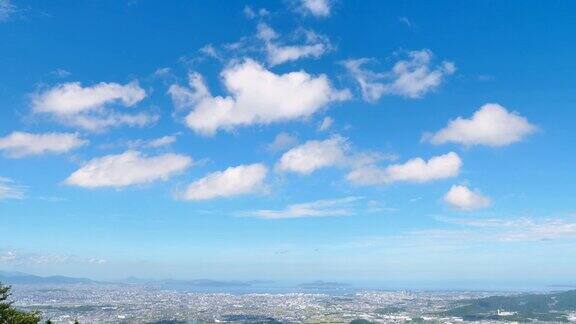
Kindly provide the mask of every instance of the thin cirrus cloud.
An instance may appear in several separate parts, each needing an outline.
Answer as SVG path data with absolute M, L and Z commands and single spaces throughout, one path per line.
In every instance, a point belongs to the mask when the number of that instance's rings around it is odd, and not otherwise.
M 267 150 L 271 152 L 276 152 L 283 151 L 287 149 L 291 148 L 297 145 L 299 141 L 296 135 L 291 134 L 286 132 L 282 132 L 277 134 L 273 141 L 266 146 Z
M 457 225 L 457 228 L 434 228 L 415 230 L 389 236 L 356 243 L 367 244 L 371 246 L 382 244 L 389 244 L 390 240 L 395 240 L 399 243 L 420 248 L 434 246 L 435 248 L 442 247 L 461 247 L 467 244 L 475 244 L 479 243 L 484 245 L 494 243 L 500 244 L 504 243 L 508 244 L 528 242 L 553 241 L 560 242 L 573 239 L 576 235 L 576 220 L 572 217 L 521 217 L 481 218 L 475 217 L 471 218 L 463 217 L 452 218 L 437 216 L 435 220 L 451 225 Z
M 10 19 L 17 11 L 17 7 L 13 4 L 12 4 L 10 0 L 0 0 L 0 23 L 3 22 L 10 20 Z
M 71 82 L 57 85 L 47 90 L 33 94 L 32 99 L 33 113 L 47 115 L 64 124 L 90 131 L 101 131 L 110 127 L 123 125 L 132 126 L 144 126 L 157 122 L 158 116 L 154 114 L 144 113 L 125 114 L 115 111 L 110 106 L 132 107 L 140 102 L 146 97 L 146 93 L 135 81 L 124 85 L 116 83 L 107 83 L 103 82 L 90 86 L 83 87 L 79 82 Z
M 13 180 L 0 176 L 0 200 L 11 199 L 17 199 L 19 200 L 24 198 L 25 188 L 21 186 L 16 184 Z
M 257 210 L 246 213 L 247 215 L 266 219 L 298 218 L 311 217 L 323 217 L 344 216 L 353 215 L 355 211 L 354 204 L 363 199 L 362 197 L 351 196 L 337 199 L 320 200 L 304 203 L 290 205 L 283 209 L 277 210 Z
M 279 34 L 268 25 L 264 23 L 260 23 L 258 26 L 257 37 L 264 42 L 268 63 L 272 66 L 305 58 L 318 58 L 333 48 L 327 38 L 319 35 L 311 31 L 301 31 L 304 36 L 305 43 L 298 45 L 283 45 L 278 42 Z
M 90 258 L 84 258 L 72 255 L 56 254 L 50 254 L 27 252 L 13 249 L 5 250 L 0 249 L 0 264 L 29 265 L 44 265 L 66 263 L 83 263 L 93 265 L 99 265 L 107 263 L 106 259 L 92 257 Z
M 462 164 L 460 157 L 455 152 L 450 152 L 446 154 L 432 157 L 427 161 L 421 158 L 413 158 L 402 164 L 394 164 L 383 168 L 375 165 L 363 165 L 354 169 L 347 175 L 347 179 L 351 182 L 360 185 L 379 185 L 388 184 L 396 182 L 409 182 L 422 183 L 456 176 L 459 174 Z
M 457 244 L 461 244 L 464 240 L 474 240 L 482 242 L 492 241 L 513 242 L 572 239 L 576 236 L 576 221 L 572 218 L 568 217 L 560 218 L 530 218 L 526 217 L 518 218 L 508 217 L 506 218 L 483 218 L 479 219 L 455 218 L 438 218 L 438 220 L 470 228 L 473 231 L 468 231 L 456 238 Z M 452 233 L 458 233 L 456 230 Z M 439 236 L 435 238 L 441 239 Z
M 306 15 L 310 15 L 321 18 L 330 16 L 331 12 L 331 2 L 334 0 L 299 0 L 300 3 L 298 8 L 300 12 Z
M 460 117 L 450 121 L 446 127 L 433 134 L 428 134 L 424 136 L 424 140 L 427 140 L 436 145 L 451 142 L 469 146 L 476 145 L 483 145 L 495 147 L 504 146 L 517 142 L 536 131 L 537 127 L 533 125 L 524 117 L 515 112 L 508 112 L 505 107 L 498 104 L 490 103 L 484 105 L 478 110 L 468 119 Z
M 318 127 L 318 131 L 327 131 L 331 128 L 334 123 L 334 120 L 330 117 L 326 117 L 319 123 Z
M 128 141 L 127 145 L 131 148 L 159 148 L 169 146 L 177 141 L 177 137 L 173 135 L 164 136 L 147 140 L 143 140 L 141 139 Z
M 222 171 L 213 172 L 198 180 L 190 184 L 184 193 L 182 198 L 186 200 L 204 200 L 241 195 L 263 191 L 265 187 L 264 182 L 268 171 L 266 166 L 257 162 L 256 164 L 242 165 L 228 168 Z
M 454 73 L 456 68 L 453 62 L 445 61 L 436 66 L 432 66 L 433 53 L 429 50 L 425 49 L 422 50 L 408 52 L 408 60 L 401 60 L 394 64 L 390 71 L 378 72 L 367 69 L 365 65 L 373 60 L 365 58 L 348 60 L 343 62 L 344 66 L 356 81 L 359 85 L 363 98 L 367 101 L 373 102 L 378 100 L 385 95 L 395 95 L 410 98 L 420 98 L 429 92 L 437 89 L 442 83 L 446 77 Z
M 209 136 L 213 135 L 220 129 L 231 131 L 237 127 L 258 124 L 263 125 L 278 122 L 305 118 L 315 113 L 332 102 L 346 100 L 351 96 L 348 91 L 334 89 L 325 75 L 314 76 L 302 71 L 280 74 L 276 74 L 268 70 L 253 60 L 248 59 L 240 63 L 233 64 L 222 71 L 221 76 L 225 87 L 231 95 L 224 97 L 211 95 L 202 78 L 198 73 L 192 73 L 189 77 L 189 87 L 184 87 L 177 85 L 172 85 L 168 91 L 175 105 L 181 108 L 187 107 L 193 109 L 186 117 L 186 124 L 194 131 L 202 135 Z
M 192 160 L 189 156 L 174 154 L 166 154 L 148 157 L 137 151 L 130 150 L 123 153 L 115 155 L 108 155 L 103 157 L 95 158 L 87 162 L 79 169 L 70 175 L 64 182 L 68 185 L 90 188 L 109 187 L 119 188 L 162 180 L 166 180 L 176 174 L 181 172 L 192 165 Z
M 291 172 L 303 174 L 309 174 L 321 168 L 337 165 L 344 162 L 348 148 L 348 144 L 345 138 L 338 136 L 334 136 L 322 141 L 316 140 L 312 140 L 291 149 L 284 153 L 276 165 L 277 170 L 285 172 Z
M 478 190 L 471 190 L 467 187 L 462 185 L 453 185 L 445 195 L 443 200 L 450 205 L 458 209 L 465 211 L 470 211 L 478 209 L 485 208 L 491 205 L 491 199 L 483 194 Z
M 243 10 L 243 12 L 246 18 L 251 19 L 262 17 L 266 17 L 270 15 L 270 13 L 267 9 L 263 8 L 261 8 L 257 10 L 249 6 L 245 6 Z
M 153 139 L 147 142 L 146 145 L 147 147 L 156 148 L 170 145 L 176 142 L 177 139 L 176 136 L 170 135 L 169 136 L 165 136 Z
M 4 151 L 5 155 L 12 158 L 19 158 L 34 155 L 40 155 L 48 153 L 64 153 L 73 150 L 86 144 L 88 142 L 80 138 L 78 134 L 70 133 L 48 133 L 38 134 L 23 132 L 14 132 L 4 137 L 0 138 L 0 151 Z

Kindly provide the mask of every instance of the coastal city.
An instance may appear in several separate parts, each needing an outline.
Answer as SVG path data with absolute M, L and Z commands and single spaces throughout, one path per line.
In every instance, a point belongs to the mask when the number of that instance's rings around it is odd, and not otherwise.
M 402 0 L 171 0 L 0 0 L 0 324 L 190 324 L 223 323 L 247 324 L 498 323 L 576 323 L 576 0 L 436 1 Z
M 49 320 L 53 323 L 152 323 L 409 323 L 450 323 L 466 321 L 504 322 L 533 320 L 537 321 L 576 322 L 576 291 L 532 294 L 514 292 L 444 291 L 396 291 L 355 289 L 350 287 L 342 288 L 336 283 L 319 282 L 293 287 L 291 292 L 228 293 L 224 292 L 207 292 L 207 290 L 234 291 L 234 287 L 227 288 L 222 286 L 217 289 L 208 287 L 176 285 L 171 288 L 164 288 L 157 284 L 92 283 L 55 284 L 13 284 L 14 306 L 22 310 L 40 313 L 43 320 Z
M 372 322 L 407 322 L 415 320 L 429 320 L 456 321 L 460 318 L 440 315 L 458 300 L 490 296 L 490 293 L 466 292 L 419 292 L 397 291 L 359 292 L 336 296 L 326 293 L 274 293 L 242 294 L 181 292 L 173 290 L 155 290 L 144 286 L 126 285 L 69 285 L 42 287 L 27 285 L 14 286 L 14 299 L 18 300 L 17 306 L 30 311 L 40 311 L 44 319 L 49 319 L 54 323 L 66 323 L 77 320 L 81 323 L 117 322 L 134 323 L 169 321 L 231 322 L 284 323 L 318 322 L 331 323 L 346 323 L 360 319 Z

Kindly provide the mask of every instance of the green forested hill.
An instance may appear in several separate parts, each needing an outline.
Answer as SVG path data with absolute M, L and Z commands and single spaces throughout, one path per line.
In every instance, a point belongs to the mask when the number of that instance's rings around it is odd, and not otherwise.
M 532 319 L 546 321 L 567 321 L 567 313 L 571 311 L 576 311 L 576 290 L 546 294 L 525 294 L 510 296 L 495 296 L 477 299 L 473 299 L 459 303 L 452 309 L 444 313 L 446 316 L 458 316 L 468 320 L 493 319 L 517 321 L 524 321 Z M 498 310 L 502 311 L 516 313 L 512 315 L 498 315 Z

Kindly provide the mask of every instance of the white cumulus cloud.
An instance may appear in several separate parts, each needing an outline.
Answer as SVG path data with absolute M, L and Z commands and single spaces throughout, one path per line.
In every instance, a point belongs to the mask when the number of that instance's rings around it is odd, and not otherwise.
M 347 91 L 339 91 L 334 89 L 325 75 L 314 76 L 302 71 L 288 73 L 278 75 L 268 70 L 253 60 L 246 60 L 240 63 L 233 64 L 224 70 L 221 75 L 225 87 L 231 95 L 224 97 L 211 95 L 199 74 L 191 73 L 189 83 L 190 88 L 174 85 L 170 87 L 169 93 L 177 107 L 189 107 L 193 110 L 186 116 L 186 124 L 195 132 L 205 135 L 213 135 L 220 129 L 231 130 L 237 127 L 258 124 L 266 124 L 303 118 L 308 117 L 332 102 L 348 99 L 350 95 Z
M 268 171 L 266 167 L 262 164 L 241 165 L 234 167 L 230 167 L 222 171 L 213 172 L 198 180 L 190 184 L 182 197 L 187 200 L 204 200 L 253 193 L 264 190 L 264 181 Z
M 133 151 L 129 150 L 121 154 L 104 156 L 90 160 L 66 179 L 65 184 L 89 188 L 106 187 L 114 187 L 119 188 L 137 184 L 148 183 L 160 180 L 165 180 L 189 167 L 192 163 L 192 159 L 188 156 L 175 154 L 166 154 L 148 157 L 137 151 Z
M 0 150 L 4 151 L 7 156 L 16 158 L 33 155 L 39 155 L 47 153 L 64 153 L 77 148 L 87 143 L 87 141 L 81 139 L 78 134 L 68 133 L 50 133 L 36 134 L 24 132 L 14 132 L 6 136 L 0 138 Z
M 336 134 L 325 140 L 310 140 L 291 149 L 284 153 L 277 163 L 275 167 L 277 171 L 298 173 L 306 175 L 310 174 L 319 169 L 329 167 L 336 167 L 355 170 L 367 167 L 373 167 L 378 161 L 385 160 L 393 160 L 397 157 L 394 155 L 371 151 L 360 151 L 354 150 L 352 144 L 345 138 Z
M 444 201 L 452 206 L 462 210 L 467 211 L 484 208 L 490 206 L 491 202 L 490 198 L 483 195 L 477 190 L 471 190 L 467 187 L 462 185 L 453 185 L 448 192 L 444 195 Z
M 46 112 L 60 115 L 75 114 L 89 110 L 101 108 L 103 105 L 116 102 L 128 107 L 135 105 L 146 97 L 145 91 L 135 82 L 124 85 L 113 83 L 100 83 L 90 87 L 82 87 L 79 82 L 71 82 L 58 85 L 42 93 L 36 94 L 33 99 L 33 104 L 35 112 Z
M 146 96 L 146 92 L 135 81 L 124 85 L 116 83 L 107 83 L 103 82 L 90 86 L 84 87 L 77 81 L 57 85 L 47 90 L 33 94 L 32 99 L 33 111 L 38 114 L 43 114 L 51 116 L 62 123 L 92 131 L 101 131 L 109 127 L 122 125 L 135 126 L 142 126 L 154 123 L 158 119 L 157 115 L 143 113 L 133 114 L 119 113 L 110 108 L 114 105 L 118 106 L 131 107 L 142 101 Z
M 408 53 L 408 60 L 401 60 L 395 63 L 391 70 L 383 72 L 375 72 L 364 67 L 372 60 L 366 58 L 347 60 L 343 64 L 359 84 L 364 99 L 368 101 L 376 101 L 384 95 L 396 95 L 411 98 L 419 98 L 427 93 L 436 89 L 441 85 L 446 76 L 453 74 L 456 69 L 454 63 L 447 61 L 443 61 L 440 65 L 432 66 L 433 53 L 429 50 L 426 49 L 418 51 L 412 51 Z
M 503 106 L 493 103 L 489 103 L 484 105 L 468 119 L 460 117 L 450 121 L 446 127 L 433 134 L 428 136 L 429 141 L 434 144 L 441 144 L 450 142 L 469 145 L 505 146 L 520 141 L 528 135 L 534 132 L 537 128 L 533 125 L 524 117 L 515 112 L 508 112 Z
M 413 158 L 402 164 L 394 164 L 383 168 L 375 165 L 361 165 L 353 170 L 347 175 L 347 179 L 352 182 L 361 185 L 370 185 L 387 184 L 395 182 L 415 182 L 419 183 L 458 176 L 462 163 L 460 158 L 454 151 L 446 154 L 432 157 L 427 161 L 421 158 Z
M 343 162 L 346 158 L 346 153 L 348 145 L 345 139 L 339 136 L 335 136 L 324 141 L 312 140 L 291 149 L 283 154 L 276 166 L 277 170 L 305 174 L 309 174 L 318 169 L 336 165 Z

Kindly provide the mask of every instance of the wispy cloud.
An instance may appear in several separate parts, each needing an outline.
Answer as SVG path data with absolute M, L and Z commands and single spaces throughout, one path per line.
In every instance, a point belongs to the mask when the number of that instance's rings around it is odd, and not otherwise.
M 0 22 L 3 22 L 9 20 L 17 11 L 17 7 L 9 0 L 0 0 Z
M 165 147 L 169 146 L 177 141 L 177 136 L 173 135 L 167 135 L 160 137 L 146 140 L 142 139 L 135 140 L 131 140 L 127 142 L 128 147 L 133 149 L 142 148 L 158 148 Z
M 266 146 L 267 150 L 271 152 L 276 152 L 283 151 L 287 149 L 291 148 L 298 144 L 299 140 L 295 135 L 285 132 L 281 132 L 275 137 L 273 141 Z
M 0 249 L 0 264 L 23 266 L 24 265 L 40 265 L 63 264 L 81 263 L 90 264 L 103 264 L 108 263 L 106 259 L 91 257 L 81 257 L 73 255 L 59 254 L 43 253 L 29 252 L 13 249 Z
M 69 77 L 72 73 L 64 69 L 60 68 L 51 71 L 51 75 L 55 76 L 59 78 L 64 78 Z
M 398 21 L 402 24 L 409 28 L 414 28 L 414 25 L 410 19 L 409 19 L 405 16 L 400 16 L 399 18 L 398 16 Z
M 382 236 L 362 237 L 346 242 L 342 242 L 341 247 L 351 248 L 374 249 L 384 248 L 389 251 L 425 251 L 445 253 L 449 251 L 492 248 L 496 246 L 505 247 L 512 244 L 551 244 L 555 242 L 559 244 L 576 244 L 576 217 L 538 218 L 525 217 L 507 218 L 452 218 L 437 216 L 436 220 L 445 224 L 441 226 L 410 230 L 404 232 Z
M 445 61 L 436 66 L 432 65 L 433 54 L 430 50 L 425 49 L 417 51 L 412 51 L 408 53 L 408 59 L 396 62 L 390 71 L 380 72 L 374 71 L 364 67 L 369 63 L 374 62 L 374 60 L 364 58 L 347 60 L 343 64 L 352 76 L 358 83 L 364 99 L 368 101 L 376 101 L 384 95 L 396 95 L 411 98 L 420 98 L 429 92 L 437 89 L 442 83 L 446 77 L 454 73 L 456 68 L 453 62 Z
M 265 8 L 255 9 L 248 5 L 244 7 L 243 12 L 246 18 L 250 19 L 266 17 L 270 15 L 270 12 Z
M 524 218 L 498 218 L 470 219 L 440 218 L 438 219 L 448 223 L 455 224 L 473 230 L 485 239 L 490 239 L 500 241 L 541 241 L 563 239 L 576 239 L 576 218 L 571 217 L 565 218 L 541 218 L 543 219 L 523 217 Z
M 298 30 L 297 35 L 304 39 L 304 44 L 284 44 L 279 41 L 280 35 L 268 25 L 264 23 L 260 23 L 258 26 L 258 31 L 257 35 L 260 40 L 264 42 L 268 63 L 273 66 L 292 61 L 294 61 L 305 58 L 318 58 L 333 48 L 327 37 L 318 34 L 312 31 L 306 30 Z
M 328 116 L 324 118 L 323 119 L 318 125 L 317 129 L 322 132 L 323 131 L 327 131 L 331 128 L 334 123 L 334 120 L 330 117 Z
M 298 0 L 299 3 L 296 8 L 298 12 L 304 15 L 310 15 L 315 17 L 322 18 L 329 17 L 331 13 L 332 7 L 332 2 L 335 0 Z
M 355 213 L 357 208 L 357 203 L 364 197 L 351 196 L 343 198 L 324 200 L 318 200 L 310 202 L 289 205 L 283 209 L 277 210 L 258 210 L 245 213 L 246 215 L 268 219 L 294 218 L 313 217 L 320 217 L 343 216 L 351 215 Z
M 24 199 L 25 187 L 17 184 L 12 180 L 8 178 L 2 177 L 0 175 L 0 200 L 9 199 Z

